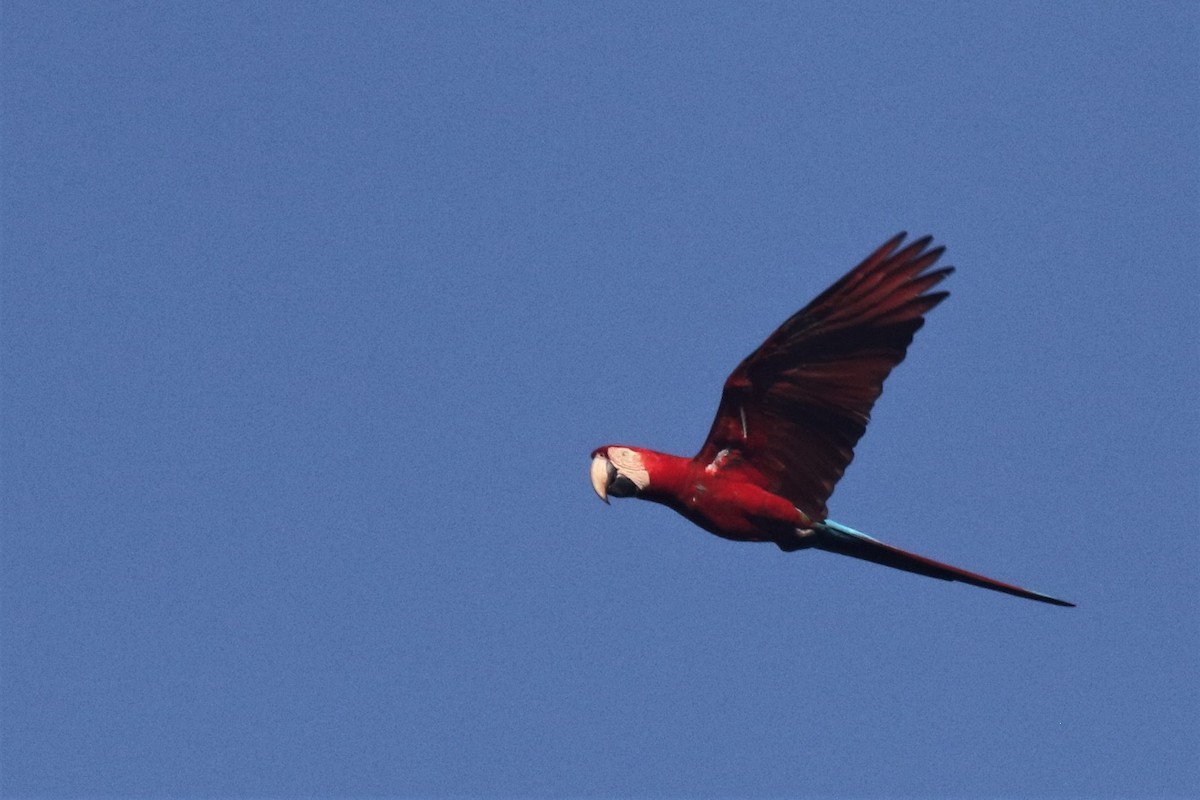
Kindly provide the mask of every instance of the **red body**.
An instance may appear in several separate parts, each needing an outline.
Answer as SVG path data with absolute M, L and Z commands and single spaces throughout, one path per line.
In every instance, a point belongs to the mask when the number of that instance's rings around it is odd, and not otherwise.
M 668 506 L 705 530 L 724 538 L 740 541 L 777 541 L 793 537 L 796 528 L 810 528 L 813 521 L 786 499 L 761 488 L 765 480 L 739 458 L 728 454 L 709 464 L 686 458 L 635 447 L 627 447 L 641 456 L 650 480 L 649 486 L 637 494 L 641 498 Z M 608 449 L 598 448 L 593 457 Z
M 942 579 L 954 580 L 1058 605 L 1072 604 L 910 553 L 827 519 L 827 499 L 853 457 L 853 448 L 863 434 L 887 374 L 901 362 L 926 313 L 947 297 L 945 291 L 930 291 L 952 272 L 952 267 L 932 268 L 944 249 L 928 249 L 929 236 L 902 247 L 903 233 L 886 243 L 779 327 L 763 344 L 734 369 L 725 384 L 716 416 L 704 445 L 693 459 L 627 446 L 604 446 L 592 452 L 591 481 L 600 498 L 633 496 L 666 505 L 713 534 L 737 541 L 769 541 L 788 551 L 812 547 Z

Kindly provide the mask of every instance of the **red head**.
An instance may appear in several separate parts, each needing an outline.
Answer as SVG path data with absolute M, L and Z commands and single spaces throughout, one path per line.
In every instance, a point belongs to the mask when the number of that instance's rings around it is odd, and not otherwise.
M 645 451 L 621 445 L 610 445 L 597 448 L 592 454 L 591 479 L 594 490 L 606 504 L 609 496 L 620 497 L 636 496 L 650 485 L 650 476 L 644 456 Z

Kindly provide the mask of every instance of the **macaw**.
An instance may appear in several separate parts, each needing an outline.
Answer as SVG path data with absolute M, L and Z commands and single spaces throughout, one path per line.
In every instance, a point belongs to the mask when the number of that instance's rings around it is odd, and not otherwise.
M 961 582 L 1059 606 L 1074 604 L 910 553 L 827 518 L 827 500 L 852 459 L 854 447 L 864 432 L 886 376 L 901 362 L 926 313 L 948 297 L 947 291 L 929 291 L 954 271 L 952 266 L 930 269 L 944 252 L 944 247 L 929 249 L 929 235 L 902 247 L 907 234 L 901 232 L 785 322 L 761 346 L 740 363 L 725 382 L 716 416 L 704 445 L 692 459 L 632 446 L 608 445 L 593 450 L 590 475 L 594 491 L 607 504 L 609 497 L 635 497 L 665 505 L 716 536 L 738 541 L 773 542 L 786 553 L 812 547 L 943 580 Z

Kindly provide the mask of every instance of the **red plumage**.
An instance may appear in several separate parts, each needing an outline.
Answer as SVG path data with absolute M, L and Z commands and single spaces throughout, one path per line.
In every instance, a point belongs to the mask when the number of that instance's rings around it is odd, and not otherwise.
M 946 291 L 930 291 L 954 271 L 952 267 L 931 268 L 945 248 L 929 248 L 930 236 L 901 247 L 904 233 L 891 239 L 780 326 L 764 343 L 737 366 L 725 383 L 717 414 L 703 448 L 691 459 L 625 446 L 600 447 L 593 453 L 592 482 L 599 496 L 635 496 L 669 506 L 713 534 L 734 540 L 774 542 L 786 551 L 815 547 L 938 578 L 960 581 L 1061 606 L 1070 603 L 1003 583 L 895 548 L 827 519 L 827 500 L 853 457 L 853 449 L 864 432 L 887 375 L 902 361 L 926 313 L 948 296 Z

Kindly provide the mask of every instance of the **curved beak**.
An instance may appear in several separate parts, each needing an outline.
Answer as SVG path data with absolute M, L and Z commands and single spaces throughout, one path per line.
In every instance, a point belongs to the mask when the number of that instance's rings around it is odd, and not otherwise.
M 611 481 L 616 474 L 617 470 L 607 458 L 599 455 L 593 458 L 590 470 L 591 482 L 594 490 L 601 500 L 608 504 L 608 488 Z

